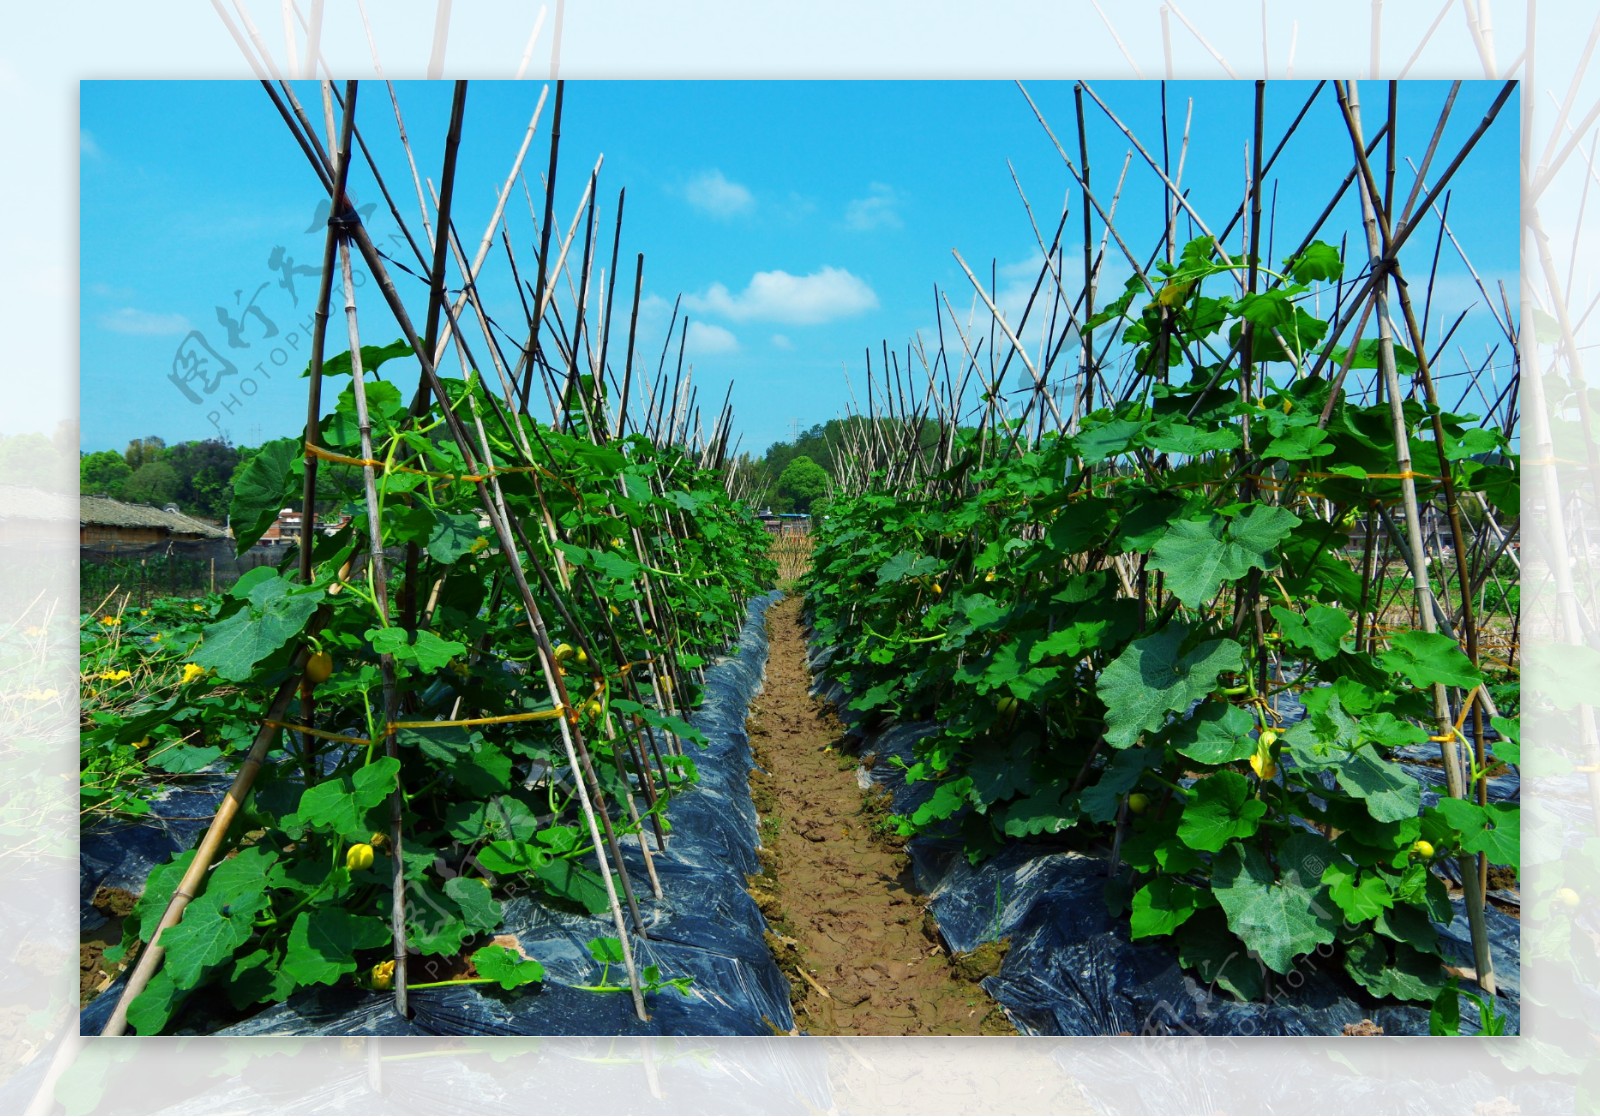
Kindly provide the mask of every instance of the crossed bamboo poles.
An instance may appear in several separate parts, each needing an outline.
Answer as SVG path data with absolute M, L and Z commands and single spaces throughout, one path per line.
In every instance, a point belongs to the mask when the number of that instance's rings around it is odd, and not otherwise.
M 1368 136 L 1355 83 L 1319 82 L 1268 153 L 1264 133 L 1266 83 L 1257 81 L 1253 132 L 1242 200 L 1219 234 L 1190 205 L 1183 184 L 1193 106 L 1188 106 L 1175 167 L 1168 141 L 1171 131 L 1163 85 L 1160 153 L 1149 150 L 1086 82 L 1074 85 L 1077 157 L 1060 141 L 1025 87 L 1021 92 L 1065 166 L 1082 212 L 1082 272 L 1076 295 L 1068 287 L 1062 239 L 1070 207 L 1064 203 L 1052 237 L 1046 239 L 1020 183 L 1016 184 L 1042 260 L 1019 320 L 1012 323 L 958 250 L 954 256 L 973 292 L 974 313 L 963 319 L 947 293 L 935 291 L 939 338 L 931 356 L 919 336 L 900 355 L 884 345 L 876 365 L 867 350 L 865 407 L 853 400 L 836 451 L 837 482 L 849 492 L 879 485 L 903 494 L 965 493 L 971 485 L 953 471 L 957 429 L 972 424 L 981 437 L 976 466 L 1035 445 L 1048 429 L 1070 434 L 1088 411 L 1133 398 L 1149 377 L 1166 373 L 1112 360 L 1120 322 L 1091 326 L 1107 256 L 1115 253 L 1153 300 L 1165 282 L 1153 265 L 1173 261 L 1180 221 L 1207 237 L 1243 294 L 1278 285 L 1258 270 L 1268 174 L 1317 100 L 1334 100 L 1352 144 L 1350 166 L 1291 256 L 1308 246 L 1352 189 L 1361 208 L 1369 265 L 1338 285 L 1328 333 L 1303 372 L 1333 375 L 1334 391 L 1320 425 L 1346 386 L 1360 339 L 1371 323 L 1380 342 L 1377 376 L 1365 389 L 1388 403 L 1396 429 L 1400 516 L 1376 503 L 1367 509 L 1355 636 L 1358 646 L 1375 647 L 1396 596 L 1409 593 L 1416 625 L 1457 639 L 1476 667 L 1486 659 L 1485 620 L 1509 620 L 1508 662 L 1516 660 L 1518 618 L 1491 604 L 1490 588 L 1504 591 L 1494 567 L 1504 555 L 1515 561 L 1518 532 L 1479 497 L 1473 524 L 1466 522 L 1446 458 L 1437 372 L 1465 311 L 1436 340 L 1426 333 L 1435 277 L 1446 240 L 1471 275 L 1504 340 L 1508 383 L 1493 392 L 1484 388 L 1501 369 L 1492 356 L 1478 365 L 1459 355 L 1468 384 L 1455 411 L 1475 395 L 1485 404 L 1486 421 L 1514 431 L 1523 336 L 1515 330 L 1507 297 L 1487 290 L 1448 222 L 1449 184 L 1508 101 L 1515 84 L 1508 81 L 1438 173 L 1432 174 L 1460 83 L 1451 86 L 1406 197 L 1397 204 L 1397 85 L 1389 82 L 1385 120 Z M 1432 687 L 1435 727 L 1449 795 L 1487 803 L 1485 728 L 1498 711 L 1485 687 L 1468 694 L 1438 683 Z M 1138 256 L 1116 224 L 1130 165 L 1136 158 L 1161 183 L 1161 235 L 1150 255 Z M 1484 920 L 1488 864 L 1481 854 L 1459 858 L 1478 980 L 1492 994 L 1496 982 Z M 1102 194 L 1090 175 L 1086 102 L 1130 145 L 1109 195 Z M 1247 419 L 1235 466 L 1251 499 L 1317 501 L 1325 517 L 1333 506 L 1311 492 L 1256 479 Z M 1248 326 L 1231 351 L 1202 354 L 1220 369 L 1237 368 L 1233 385 L 1246 400 L 1264 391 Z M 1432 415 L 1438 461 L 1410 461 L 1403 403 L 1419 395 Z M 1399 250 L 1431 220 L 1437 229 L 1427 285 L 1407 285 Z M 1142 557 L 1120 555 L 1111 563 L 1125 593 L 1147 601 L 1152 593 Z M 1444 516 L 1423 517 L 1415 479 L 1438 473 Z M 1235 622 L 1260 624 L 1258 577 L 1242 588 Z M 1417 357 L 1417 372 L 1402 386 L 1393 348 L 1401 335 Z M 1140 452 L 1134 473 L 1157 477 L 1168 468 L 1164 458 Z M 1403 563 L 1411 584 L 1383 591 L 1392 555 Z M 1449 555 L 1441 597 L 1430 585 L 1430 561 Z M 1006 388 L 1013 363 L 1025 374 L 1019 388 Z M 1224 247 L 1237 227 L 1244 241 L 1237 251 Z M 1077 350 L 1077 366 L 1062 372 L 1062 357 Z M 1183 353 L 1197 373 L 1201 354 Z M 1333 355 L 1340 344 L 1348 350 L 1342 364 Z M 1206 390 L 1215 390 L 1225 373 L 1218 371 Z M 1550 445 L 1542 422 L 1535 437 Z M 979 400 L 969 404 L 975 377 Z
M 423 241 L 413 236 L 356 123 L 357 83 L 320 83 L 326 147 L 290 84 L 263 80 L 263 86 L 330 198 L 330 217 L 313 326 L 302 508 L 305 540 L 314 537 L 317 463 L 334 456 L 315 444 L 336 262 L 344 305 L 360 441 L 359 464 L 368 513 L 365 563 L 382 623 L 391 624 L 390 582 L 379 515 L 378 480 L 384 465 L 374 457 L 353 273 L 357 253 L 418 360 L 420 376 L 410 413 L 419 417 L 435 399 L 478 499 L 506 563 L 494 600 L 510 588 L 536 641 L 540 670 L 554 715 L 577 710 L 525 571 L 531 570 L 574 642 L 595 664 L 624 654 L 606 608 L 598 608 L 602 632 L 581 625 L 567 599 L 605 604 L 588 572 L 565 562 L 556 544 L 561 537 L 534 475 L 542 512 L 533 530 L 508 508 L 497 478 L 507 469 L 539 469 L 528 433 L 515 416 L 526 415 L 536 371 L 555 427 L 580 430 L 597 446 L 632 429 L 656 444 L 670 468 L 722 468 L 728 460 L 733 411 L 726 397 L 706 433 L 683 352 L 687 320 L 679 331 L 678 361 L 668 386 L 665 346 L 654 378 L 646 381 L 645 415 L 636 423 L 629 412 L 644 256 L 638 256 L 621 389 L 606 359 L 610 338 L 625 193 L 619 194 L 609 282 L 604 284 L 598 342 L 588 325 L 600 162 L 596 163 L 573 219 L 550 261 L 563 87 L 557 82 L 535 287 L 529 304 L 503 215 L 548 98 L 542 92 L 478 249 L 469 264 L 450 216 L 467 83 L 455 82 L 440 188 L 425 193 L 392 84 L 387 89 L 421 211 Z M 316 706 L 310 683 L 302 674 L 309 646 L 302 644 L 263 715 L 251 749 L 115 1006 L 103 1035 L 125 1032 L 128 1008 L 163 960 L 162 933 L 179 921 L 219 855 L 226 831 L 282 730 L 289 702 L 300 691 L 299 758 L 308 776 L 314 770 Z M 649 938 L 591 750 L 576 716 L 555 716 L 585 827 L 594 850 L 638 1018 L 649 1019 L 629 932 Z M 429 288 L 425 328 L 417 330 L 380 253 L 351 205 L 346 189 L 355 152 L 358 147 Z M 639 718 L 616 718 L 607 706 L 602 728 L 623 786 L 628 787 L 627 754 L 646 798 L 658 853 L 667 843 L 656 808 L 668 756 L 683 754 L 676 737 L 648 729 Z M 686 635 L 648 570 L 641 575 L 642 598 L 632 603 L 635 624 L 658 635 L 667 651 L 649 662 L 656 704 L 663 714 L 683 716 L 686 672 L 675 653 Z M 514 364 L 506 360 L 501 329 L 484 307 L 476 280 L 498 233 L 527 317 L 527 340 Z M 437 370 L 453 348 L 465 373 L 480 368 L 462 327 L 470 311 L 503 394 L 487 419 L 471 395 L 464 417 L 446 394 Z M 391 794 L 394 1008 L 408 1014 L 402 787 Z M 394 757 L 402 703 L 392 654 L 380 655 L 386 753 Z M 398 604 L 399 622 L 413 631 L 432 606 L 421 607 L 417 548 L 409 545 Z M 623 804 L 655 897 L 663 894 L 637 804 L 625 793 Z M 509 467 L 494 462 L 486 420 L 509 435 L 519 457 Z M 653 508 L 658 530 L 680 540 L 691 533 L 685 517 Z M 645 568 L 659 568 L 645 530 L 630 527 L 633 556 Z M 564 324 L 555 294 L 563 277 L 574 299 L 573 322 Z M 578 279 L 566 264 L 581 220 L 585 229 Z M 645 706 L 632 671 L 616 675 L 625 695 Z M 448 299 L 447 274 L 452 260 L 460 278 L 460 292 Z M 312 580 L 310 548 L 301 549 L 300 577 Z M 328 621 L 325 606 L 307 626 L 311 637 Z M 530 430 L 547 460 L 557 457 L 533 425 Z M 535 538 L 547 544 L 554 561 L 542 562 Z M 675 549 L 664 552 L 682 576 Z M 582 391 L 584 364 L 593 390 Z

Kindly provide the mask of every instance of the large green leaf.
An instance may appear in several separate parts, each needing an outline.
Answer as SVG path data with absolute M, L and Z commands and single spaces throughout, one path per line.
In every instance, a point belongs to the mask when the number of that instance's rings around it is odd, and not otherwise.
M 242 554 L 255 544 L 277 518 L 290 491 L 291 472 L 303 458 L 303 444 L 300 439 L 284 438 L 266 442 L 240 472 L 233 486 L 229 521 L 235 537 L 235 550 Z
M 1080 815 L 1078 796 L 1070 791 L 1070 783 L 1065 780 L 1055 780 L 1037 787 L 1030 795 L 1013 801 L 1004 808 L 1002 829 L 1008 836 L 1021 837 L 1060 832 L 1076 824 Z
M 485 528 L 481 527 L 477 514 L 459 514 L 442 511 L 435 511 L 436 522 L 429 536 L 426 547 L 428 554 L 438 562 L 446 564 L 454 563 L 463 555 L 471 552 L 479 539 L 485 535 Z
M 185 991 L 179 989 L 170 972 L 164 967 L 156 972 L 145 987 L 130 1003 L 127 1015 L 128 1022 L 140 1036 L 153 1036 L 161 1032 L 186 996 Z
M 471 929 L 484 932 L 492 932 L 498 929 L 504 918 L 503 906 L 492 897 L 488 882 L 482 878 L 457 877 L 445 881 L 444 890 L 460 907 L 464 920 Z
M 332 984 L 341 976 L 356 971 L 355 950 L 380 947 L 391 941 L 390 929 L 381 919 L 357 915 L 341 908 L 320 907 L 299 914 L 290 933 L 283 969 L 303 985 Z
M 215 670 L 220 677 L 230 682 L 243 682 L 251 677 L 256 664 L 299 636 L 326 594 L 321 588 L 298 586 L 270 570 L 268 576 L 252 581 L 245 606 L 203 630 L 203 641 L 194 656 L 194 663 Z
M 1135 939 L 1158 935 L 1170 934 L 1192 916 L 1197 909 L 1201 892 L 1199 888 L 1167 876 L 1160 876 L 1147 883 L 1136 892 L 1132 900 L 1131 937 Z
M 1187 718 L 1175 724 L 1168 737 L 1169 744 L 1182 754 L 1205 765 L 1221 765 L 1248 758 L 1255 750 L 1255 720 L 1247 711 L 1222 701 L 1208 698 Z
M 283 819 L 287 830 L 309 826 L 332 831 L 347 841 L 365 841 L 372 831 L 367 814 L 395 789 L 400 762 L 395 758 L 380 757 L 357 771 L 353 777 L 348 775 L 324 781 L 304 791 L 295 811 Z
M 535 960 L 522 958 L 517 951 L 501 944 L 491 944 L 473 953 L 471 959 L 479 975 L 497 982 L 506 991 L 523 985 L 543 980 L 545 972 L 543 966 Z
M 876 572 L 877 581 L 881 584 L 897 582 L 913 577 L 931 573 L 939 568 L 938 560 L 930 556 L 917 554 L 907 551 L 902 551 L 880 566 Z
M 252 922 L 266 899 L 261 892 L 230 895 L 226 900 L 206 894 L 188 905 L 180 922 L 162 933 L 161 944 L 166 950 L 164 965 L 178 988 L 187 989 L 196 986 L 207 969 L 232 957 L 235 952 L 252 934 Z
M 1286 261 L 1285 268 L 1297 283 L 1309 283 L 1316 280 L 1338 279 L 1342 276 L 1343 262 L 1336 248 L 1318 240 L 1312 242 L 1298 254 Z
M 1363 745 L 1353 751 L 1336 769 L 1336 777 L 1341 788 L 1365 802 L 1372 817 L 1382 822 L 1395 822 L 1416 816 L 1421 806 L 1421 786 L 1417 779 L 1392 762 L 1382 759 L 1371 745 Z
M 436 673 L 445 667 L 453 658 L 466 653 L 466 645 L 457 641 L 444 639 L 427 630 L 418 630 L 413 637 L 403 628 L 396 626 L 368 629 L 365 634 L 379 654 L 390 654 L 400 663 L 414 664 L 418 671 L 424 674 Z
M 1300 523 L 1298 517 L 1281 507 L 1256 505 L 1230 519 L 1213 515 L 1204 520 L 1186 519 L 1175 521 L 1155 545 L 1148 565 L 1165 573 L 1167 588 L 1185 604 L 1195 609 L 1213 597 L 1223 584 L 1241 578 L 1252 568 L 1269 569 L 1278 562 L 1272 554 L 1280 542 Z
M 1390 638 L 1391 648 L 1380 656 L 1384 666 L 1405 676 L 1414 687 L 1422 688 L 1441 683 L 1447 686 L 1470 688 L 1482 682 L 1481 672 L 1475 668 L 1455 640 L 1440 633 L 1407 630 L 1394 633 Z
M 1442 797 L 1434 809 L 1461 833 L 1461 847 L 1470 853 L 1482 853 L 1492 864 L 1516 867 L 1520 864 L 1520 810 L 1514 804 L 1494 803 L 1484 806 L 1462 799 Z
M 535 870 L 535 874 L 548 894 L 579 904 L 591 914 L 601 914 L 609 909 L 609 901 L 604 880 L 596 871 L 586 868 L 570 858 L 558 858 Z
M 1226 847 L 1214 860 L 1212 883 L 1214 893 L 1227 916 L 1230 929 L 1273 971 L 1287 974 L 1295 958 L 1335 939 L 1339 923 L 1337 909 L 1322 886 L 1308 889 L 1296 875 L 1278 881 L 1264 853 L 1236 842 Z
M 1341 651 L 1340 641 L 1352 629 L 1352 623 L 1347 613 L 1343 610 L 1317 604 L 1307 606 L 1304 616 L 1284 606 L 1272 606 L 1271 613 L 1278 620 L 1285 642 L 1290 646 L 1309 650 L 1317 660 L 1331 659 Z
M 364 375 L 374 372 L 387 360 L 414 354 L 413 346 L 402 338 L 386 345 L 365 345 L 360 348 L 361 363 Z M 353 375 L 351 352 L 346 351 L 324 360 L 321 371 L 324 376 Z M 309 365 L 302 375 L 310 375 Z
M 1351 923 L 1362 924 L 1376 918 L 1382 911 L 1393 906 L 1394 900 L 1390 887 L 1382 875 L 1373 871 L 1359 872 L 1356 866 L 1340 857 L 1329 862 L 1321 877 L 1322 882 L 1329 886 L 1330 896 Z
M 1402 942 L 1390 943 L 1375 935 L 1365 934 L 1345 945 L 1345 966 L 1346 972 L 1375 997 L 1415 1001 L 1433 1001 L 1446 984 L 1446 973 L 1437 957 L 1417 950 Z
M 1159 765 L 1163 754 L 1159 748 L 1130 748 L 1117 752 L 1096 783 L 1082 792 L 1080 799 L 1084 813 L 1095 822 L 1109 822 L 1114 818 L 1124 798 L 1136 785 L 1145 770 Z
M 1195 850 L 1218 852 L 1231 841 L 1255 834 L 1268 809 L 1266 803 L 1252 797 L 1251 782 L 1240 774 L 1230 771 L 1221 771 L 1199 781 L 1191 788 L 1177 835 Z
M 1173 621 L 1160 631 L 1133 643 L 1100 673 L 1095 690 L 1107 709 L 1106 741 L 1118 749 L 1134 745 L 1141 733 L 1161 729 L 1169 714 L 1187 709 L 1191 703 L 1210 693 L 1222 672 L 1242 668 L 1242 647 L 1233 640 L 1224 638 L 1205 640 L 1187 652 L 1179 652 L 1190 633 L 1188 625 Z

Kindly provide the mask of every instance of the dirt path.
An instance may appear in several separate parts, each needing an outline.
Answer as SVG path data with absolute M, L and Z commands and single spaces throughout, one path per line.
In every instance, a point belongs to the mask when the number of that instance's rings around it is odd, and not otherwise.
M 1000 1009 L 974 980 L 960 973 L 929 930 L 923 907 L 911 887 L 907 857 L 873 830 L 876 819 L 856 781 L 854 758 L 838 750 L 844 731 L 829 707 L 811 695 L 798 597 L 788 597 L 767 614 L 771 650 L 764 691 L 753 703 L 748 727 L 760 770 L 751 774 L 756 806 L 761 815 L 764 875 L 751 879 L 751 890 L 774 929 L 768 939 L 790 982 L 797 1025 L 815 1035 L 1015 1035 Z

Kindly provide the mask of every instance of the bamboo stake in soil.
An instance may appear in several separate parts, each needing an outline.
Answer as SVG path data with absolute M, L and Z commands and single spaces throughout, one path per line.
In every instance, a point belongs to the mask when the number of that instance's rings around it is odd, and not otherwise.
M 1387 277 L 1372 286 L 1379 336 L 1379 363 L 1392 414 L 1410 563 L 1422 630 L 1430 634 L 1437 631 L 1432 594 L 1409 447 L 1409 432 L 1395 360 L 1393 331 L 1388 306 Z M 1483 908 L 1484 900 L 1475 858 L 1467 854 L 1458 859 L 1458 870 L 1463 882 L 1478 984 L 1491 995 L 1497 991 Z M 1444 684 L 1433 684 L 1436 733 L 1440 740 L 1447 789 L 1453 798 L 1469 797 L 1462 771 L 1462 759 Z M 1384 255 L 1378 217 L 1380 203 L 1367 178 L 1362 178 L 1360 195 L 1374 275 L 1389 268 L 1392 261 Z M 1355 82 L 1345 84 L 1341 100 L 1347 102 L 1347 124 L 1355 147 L 1364 159 L 1359 100 Z

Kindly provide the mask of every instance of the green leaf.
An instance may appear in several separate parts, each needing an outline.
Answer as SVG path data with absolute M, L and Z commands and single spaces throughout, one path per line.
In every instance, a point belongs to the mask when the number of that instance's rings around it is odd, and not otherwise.
M 1343 262 L 1336 248 L 1319 240 L 1313 242 L 1297 255 L 1288 259 L 1284 268 L 1297 283 L 1308 283 L 1318 280 L 1336 280 L 1342 276 Z
M 537 871 L 549 862 L 550 854 L 538 845 L 523 841 L 501 839 L 486 842 L 475 851 L 474 855 L 481 866 L 488 872 L 507 875 Z
M 412 639 L 408 639 L 408 632 L 402 627 L 370 628 L 364 634 L 379 654 L 392 654 L 397 662 L 413 664 L 421 674 L 434 674 L 441 670 L 454 658 L 466 652 L 466 645 L 457 641 L 443 639 L 428 630 L 418 630 Z
M 504 918 L 503 906 L 492 897 L 488 882 L 480 878 L 458 877 L 447 880 L 444 885 L 444 890 L 460 907 L 464 921 L 473 931 L 492 932 L 498 929 Z
M 283 969 L 303 985 L 332 984 L 341 976 L 355 971 L 354 951 L 383 946 L 391 941 L 390 928 L 382 921 L 373 917 L 356 915 L 342 908 L 320 907 L 300 913 L 291 930 Z
M 876 578 L 879 584 L 895 583 L 910 578 L 934 572 L 939 568 L 939 561 L 931 556 L 917 554 L 907 551 L 902 551 L 876 569 Z
M 1117 752 L 1096 783 L 1082 792 L 1080 799 L 1084 813 L 1093 821 L 1108 822 L 1114 818 L 1124 798 L 1137 784 L 1145 770 L 1159 765 L 1163 757 L 1162 749 L 1153 748 L 1130 748 Z
M 388 360 L 413 354 L 415 349 L 402 338 L 386 345 L 365 345 L 360 347 L 360 355 L 364 376 L 375 371 Z M 324 360 L 322 367 L 322 376 L 353 375 L 351 353 L 347 351 Z M 308 364 L 303 376 L 309 376 L 311 368 Z
M 177 987 L 170 972 L 164 967 L 155 973 L 146 986 L 130 1003 L 127 1014 L 128 1022 L 140 1036 L 152 1036 L 160 1034 L 187 994 Z
M 1496 717 L 1491 719 L 1491 725 L 1500 737 L 1492 747 L 1493 755 L 1508 764 L 1520 767 L 1520 739 L 1519 720 L 1515 718 Z
M 1455 640 L 1441 633 L 1429 633 L 1413 630 L 1405 630 L 1391 634 L 1391 648 L 1379 657 L 1385 668 L 1403 675 L 1416 687 L 1423 688 L 1439 684 L 1470 689 L 1483 681 L 1481 673 L 1472 664 Z
M 221 757 L 224 751 L 218 746 L 195 747 L 175 743 L 151 754 L 146 761 L 147 766 L 173 774 L 189 774 L 200 770 Z
M 230 1002 L 240 1010 L 255 1004 L 283 1002 L 297 987 L 297 982 L 282 969 L 281 958 L 263 949 L 258 949 L 235 959 L 223 983 Z
M 1350 369 L 1377 369 L 1379 365 L 1381 344 L 1380 339 L 1373 337 L 1364 340 L 1356 346 L 1354 358 L 1350 365 Z M 1418 367 L 1415 355 L 1399 344 L 1394 344 L 1396 370 L 1402 375 L 1416 372 Z M 1344 347 L 1334 346 L 1330 353 L 1330 359 L 1333 364 L 1341 367 L 1351 352 Z
M 1142 732 L 1160 730 L 1170 713 L 1187 709 L 1191 703 L 1211 693 L 1221 672 L 1242 668 L 1242 647 L 1230 638 L 1205 640 L 1185 654 L 1179 651 L 1189 634 L 1188 625 L 1175 621 L 1150 636 L 1134 642 L 1099 674 L 1095 690 L 1107 709 L 1106 741 L 1118 749 L 1134 745 Z
M 426 544 L 427 553 L 437 561 L 444 564 L 454 563 L 463 555 L 471 552 L 480 537 L 484 537 L 485 529 L 480 526 L 478 514 L 460 514 L 436 511 L 436 522 Z
M 237 948 L 251 936 L 253 920 L 264 903 L 264 896 L 260 893 L 233 896 L 226 900 L 212 897 L 209 892 L 188 905 L 180 922 L 162 933 L 161 944 L 166 950 L 164 968 L 179 989 L 195 988 L 207 969 L 232 957 Z
M 1278 620 L 1285 642 L 1291 646 L 1308 650 L 1318 660 L 1329 660 L 1341 651 L 1340 641 L 1352 628 L 1352 623 L 1346 611 L 1319 604 L 1307 606 L 1304 616 L 1284 606 L 1271 606 L 1272 615 Z
M 1058 779 L 1036 787 L 1032 794 L 1010 802 L 1003 810 L 1002 832 L 1013 837 L 1022 837 L 1061 832 L 1076 824 L 1080 814 L 1077 794 L 1070 793 L 1070 782 Z
M 1147 883 L 1136 892 L 1132 900 L 1131 935 L 1133 939 L 1170 934 L 1191 917 L 1197 909 L 1201 889 L 1162 875 Z
M 1126 452 L 1145 429 L 1146 423 L 1129 419 L 1112 419 L 1089 426 L 1087 419 L 1084 429 L 1072 439 L 1085 464 L 1095 464 L 1107 458 Z
M 229 512 L 230 524 L 235 536 L 235 551 L 241 554 L 250 549 L 276 520 L 290 491 L 291 473 L 298 463 L 303 463 L 303 442 L 296 438 L 284 438 L 266 442 L 243 468 L 234 484 Z
M 1242 439 L 1235 431 L 1228 429 L 1209 429 L 1196 426 L 1176 418 L 1168 418 L 1145 430 L 1143 440 L 1146 445 L 1158 451 L 1188 455 L 1234 450 L 1242 445 Z
M 1382 759 L 1371 745 L 1362 745 L 1350 754 L 1335 770 L 1339 786 L 1352 795 L 1365 801 L 1369 813 L 1380 822 L 1395 822 L 1416 816 L 1421 806 L 1421 787 L 1419 781 L 1394 763 Z
M 1446 974 L 1438 958 L 1414 949 L 1402 942 L 1389 943 L 1375 935 L 1367 934 L 1345 945 L 1345 970 L 1374 997 L 1427 1002 L 1435 1002 L 1445 984 Z
M 1237 937 L 1228 930 L 1224 914 L 1215 908 L 1200 910 L 1184 924 L 1178 933 L 1179 961 L 1182 966 L 1196 971 L 1202 981 L 1220 988 L 1242 1000 L 1251 1001 L 1260 999 L 1265 990 L 1263 966 L 1249 955 Z
M 232 682 L 244 682 L 252 676 L 256 664 L 298 637 L 325 596 L 324 589 L 297 586 L 272 570 L 268 575 L 252 582 L 248 591 L 247 604 L 222 620 L 204 627 L 202 642 L 192 661 L 200 666 L 215 670 L 220 678 Z
M 134 913 L 138 919 L 138 939 L 147 943 L 151 941 L 163 917 L 172 897 L 193 859 L 196 852 L 190 849 L 152 870 L 146 882 L 145 888 L 135 905 Z
M 1265 855 L 1254 849 L 1246 850 L 1237 842 L 1226 847 L 1213 861 L 1213 892 L 1227 915 L 1230 929 L 1274 972 L 1287 973 L 1295 958 L 1334 940 L 1338 926 L 1337 910 L 1328 897 L 1326 888 L 1307 889 L 1296 877 L 1277 880 Z
M 614 937 L 597 937 L 588 941 L 587 946 L 592 958 L 598 963 L 605 965 L 621 964 L 624 960 L 624 956 L 620 940 Z
M 1520 810 L 1514 804 L 1494 803 L 1482 806 L 1469 800 L 1441 797 L 1433 809 L 1461 834 L 1461 847 L 1468 852 L 1483 854 L 1491 864 L 1518 867 L 1520 862 Z
M 970 776 L 962 776 L 939 785 L 930 799 L 918 807 L 910 818 L 915 826 L 921 827 L 937 820 L 950 817 L 971 801 L 974 783 Z
M 1181 754 L 1206 765 L 1221 765 L 1249 758 L 1255 751 L 1255 720 L 1248 712 L 1225 702 L 1208 698 L 1187 718 L 1175 724 L 1168 738 L 1169 743 Z
M 1287 461 L 1302 461 L 1332 453 L 1334 449 L 1325 430 L 1309 422 L 1291 426 L 1269 441 L 1261 451 L 1262 460 L 1277 459 Z
M 522 958 L 517 951 L 501 944 L 492 944 L 472 953 L 471 960 L 479 976 L 498 982 L 502 989 L 509 991 L 523 985 L 542 981 L 545 974 L 544 967 L 535 960 Z
M 1360 874 L 1356 867 L 1347 860 L 1336 858 L 1330 861 L 1320 880 L 1329 886 L 1329 895 L 1351 923 L 1360 924 L 1373 920 L 1384 910 L 1393 906 L 1394 900 L 1391 890 L 1382 875 L 1370 871 Z
M 1301 522 L 1296 515 L 1277 506 L 1254 505 L 1233 519 L 1213 515 L 1205 520 L 1184 519 L 1172 523 L 1154 546 L 1148 566 L 1165 572 L 1167 588 L 1185 604 L 1195 609 L 1213 597 L 1224 583 L 1241 578 L 1252 568 L 1269 569 L 1277 563 L 1271 552 Z
M 1034 751 L 1038 746 L 1038 739 L 1034 734 L 1018 733 L 1005 746 L 989 745 L 969 761 L 966 771 L 973 781 L 973 794 L 982 805 L 1003 801 L 1029 789 L 1035 784 L 1031 770 L 1031 762 Z
M 285 827 L 314 827 L 331 831 L 347 841 L 366 841 L 372 831 L 367 815 L 370 810 L 382 802 L 396 786 L 399 760 L 388 757 L 380 757 L 353 774 L 324 781 L 304 791 L 296 810 L 284 819 Z
M 1255 833 L 1267 811 L 1266 803 L 1252 797 L 1250 781 L 1240 774 L 1230 771 L 1220 771 L 1200 780 L 1191 788 L 1177 835 L 1193 849 L 1211 852 L 1219 851 L 1232 840 L 1247 837 Z
M 535 874 L 546 892 L 552 895 L 578 904 L 591 914 L 601 914 L 609 910 L 609 899 L 603 878 L 596 872 L 580 865 L 570 858 L 559 858 L 535 869 Z

